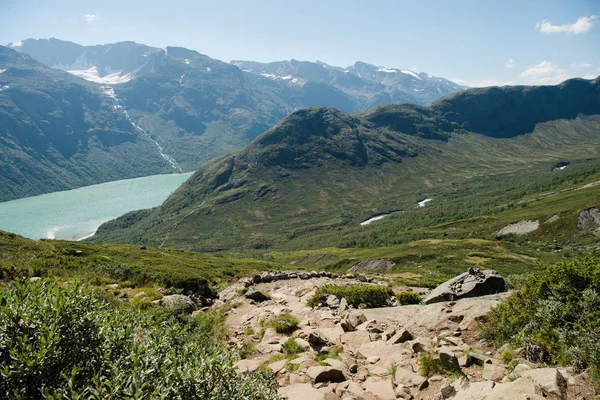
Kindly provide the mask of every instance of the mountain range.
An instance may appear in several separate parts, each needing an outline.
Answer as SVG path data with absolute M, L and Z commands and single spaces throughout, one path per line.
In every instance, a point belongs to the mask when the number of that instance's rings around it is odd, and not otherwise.
M 464 88 L 449 81 L 422 73 L 375 66 L 359 62 L 349 68 L 332 67 L 320 62 L 289 61 L 267 64 L 248 62 L 226 63 L 188 49 L 177 47 L 156 48 L 132 42 L 124 42 L 107 45 L 85 46 L 56 39 L 40 40 L 28 39 L 0 48 L 0 113 L 4 116 L 0 128 L 0 169 L 7 172 L 0 177 L 0 201 L 82 186 L 106 181 L 160 173 L 191 171 L 212 158 L 241 148 L 294 110 L 312 106 L 332 107 L 350 113 L 360 112 L 375 105 L 407 101 L 422 104 Z
M 226 155 L 205 164 L 160 207 L 128 214 L 101 227 L 93 241 L 139 243 L 204 251 L 231 251 L 296 249 L 356 246 L 351 242 L 344 243 L 346 231 L 378 245 L 373 239 L 386 230 L 381 228 L 370 238 L 358 231 L 369 229 L 359 224 L 374 217 L 388 215 L 396 224 L 387 235 L 389 240 L 407 230 L 407 225 L 422 226 L 473 216 L 485 206 L 485 215 L 515 205 L 524 195 L 565 183 L 552 166 L 573 163 L 572 168 L 593 168 L 600 155 L 600 80 L 573 79 L 556 86 L 522 86 L 466 90 L 440 99 L 427 107 L 408 104 L 378 106 L 355 115 L 331 108 L 315 107 L 295 112 L 257 138 L 241 151 Z M 442 199 L 454 198 L 451 203 Z

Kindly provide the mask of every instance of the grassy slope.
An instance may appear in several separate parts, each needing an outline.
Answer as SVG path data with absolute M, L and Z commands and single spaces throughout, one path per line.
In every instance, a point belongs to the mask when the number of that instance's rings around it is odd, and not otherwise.
M 273 263 L 248 259 L 234 259 L 216 255 L 209 255 L 170 249 L 141 249 L 137 246 L 127 245 L 101 245 L 77 242 L 45 240 L 35 241 L 12 234 L 0 231 L 0 278 L 5 280 L 18 276 L 54 276 L 62 280 L 81 279 L 99 284 L 118 282 L 131 286 L 157 285 L 181 287 L 191 281 L 204 279 L 213 287 L 237 277 L 249 274 L 253 272 L 273 268 Z
M 406 153 L 416 149 L 418 157 L 403 157 L 401 162 L 355 168 L 350 168 L 341 160 L 333 160 L 326 165 L 300 169 L 267 168 L 255 164 L 228 188 L 204 194 L 206 177 L 219 176 L 227 164 L 226 157 L 208 164 L 169 199 L 163 208 L 126 231 L 101 229 L 96 240 L 141 242 L 204 251 L 228 250 L 243 253 L 266 249 L 279 250 L 316 249 L 329 246 L 356 247 L 380 247 L 422 238 L 410 231 L 469 218 L 494 215 L 504 209 L 515 209 L 518 202 L 531 195 L 568 186 L 596 172 L 600 163 L 600 123 L 588 120 L 559 120 L 538 125 L 533 133 L 510 139 L 497 139 L 474 134 L 453 135 L 447 142 L 421 139 L 417 137 L 403 137 Z M 366 228 L 358 226 L 359 222 L 377 214 L 399 210 L 404 212 L 388 219 L 396 221 L 387 228 L 385 220 Z M 563 171 L 550 171 L 554 163 L 567 160 L 574 163 Z M 415 207 L 416 202 L 429 197 L 435 200 L 422 210 Z M 269 193 L 259 197 L 261 188 Z

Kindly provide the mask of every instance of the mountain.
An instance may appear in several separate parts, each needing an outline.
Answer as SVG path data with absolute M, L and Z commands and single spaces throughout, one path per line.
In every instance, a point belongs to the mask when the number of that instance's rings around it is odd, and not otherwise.
M 521 200 L 526 193 L 538 193 L 543 187 L 554 188 L 572 180 L 577 183 L 580 176 L 558 177 L 552 167 L 566 160 L 573 163 L 572 170 L 586 176 L 595 171 L 596 160 L 600 159 L 600 101 L 600 80 L 573 79 L 556 86 L 472 89 L 440 99 L 428 107 L 407 104 L 376 107 L 354 116 L 332 108 L 313 108 L 297 111 L 257 138 L 241 151 L 223 156 L 204 165 L 160 207 L 127 215 L 102 226 L 93 240 L 101 242 L 131 242 L 207 251 L 231 250 L 320 248 L 340 245 L 347 232 L 354 232 L 353 240 L 370 241 L 371 245 L 381 245 L 382 229 L 369 238 L 361 236 L 359 223 L 375 216 L 392 213 L 396 224 L 386 240 L 393 240 L 409 227 L 424 226 L 498 211 Z M 427 205 L 430 211 L 432 196 L 439 205 L 438 213 L 430 215 L 419 212 Z M 452 203 L 442 203 L 444 198 L 453 198 Z
M 26 55 L 0 45 L 0 201 L 108 181 L 148 174 L 168 172 L 172 169 L 169 163 L 157 153 L 156 145 L 133 126 L 121 110 L 115 108 L 112 100 L 102 88 L 63 71 L 48 68 Z
M 2 94 L 6 117 L 12 119 L 11 125 L 4 124 L 0 150 L 3 154 L 3 163 L 12 167 L 0 196 L 1 201 L 117 179 L 169 172 L 192 171 L 210 159 L 241 148 L 278 121 L 295 110 L 311 106 L 334 107 L 354 114 L 376 104 L 417 99 L 403 94 L 394 95 L 394 89 L 377 82 L 362 80 L 353 74 L 343 73 L 333 80 L 313 79 L 274 79 L 264 74 L 244 71 L 236 66 L 216 60 L 192 50 L 178 47 L 156 48 L 132 42 L 92 46 L 84 46 L 52 38 L 39 40 L 29 39 L 13 43 L 2 49 L 3 55 L 15 51 L 28 55 L 47 67 L 35 66 L 36 80 L 14 79 L 21 70 L 31 69 L 32 58 L 11 56 L 0 61 L 0 70 L 7 70 L 0 78 L 0 87 L 8 85 L 12 89 Z M 28 126 L 35 126 L 48 134 L 46 113 L 50 110 L 43 106 L 45 95 L 63 92 L 66 84 L 78 85 L 93 94 L 94 98 L 83 96 L 55 99 L 53 107 L 62 109 L 72 107 L 82 111 L 87 125 L 78 125 L 61 118 L 52 121 L 54 143 L 71 143 L 69 152 L 62 152 L 59 159 L 39 155 L 40 149 L 29 147 L 19 139 L 28 135 Z M 116 148 L 90 153 L 87 140 L 91 131 L 115 131 L 111 125 L 117 124 L 131 135 L 127 141 L 127 154 L 116 152 Z M 96 103 L 106 106 L 107 118 L 96 118 L 85 110 L 94 108 Z M 26 106 L 17 99 L 23 91 L 37 94 Z M 20 123 L 19 111 L 27 113 L 27 124 Z M 26 154 L 28 161 L 23 168 L 17 167 Z M 46 160 L 39 167 L 34 164 L 41 159 Z M 347 76 L 348 83 L 338 84 Z
M 293 60 L 268 63 L 261 63 L 249 61 L 232 61 L 232 63 L 247 72 L 258 74 L 284 84 L 295 85 L 301 85 L 311 81 L 335 87 L 355 100 L 357 110 L 341 110 L 349 112 L 357 112 L 377 105 L 404 102 L 426 105 L 443 96 L 465 89 L 466 88 L 446 79 L 431 76 L 426 73 L 417 73 L 409 70 L 374 66 L 360 61 L 346 68 L 331 66 L 322 62 L 297 61 Z

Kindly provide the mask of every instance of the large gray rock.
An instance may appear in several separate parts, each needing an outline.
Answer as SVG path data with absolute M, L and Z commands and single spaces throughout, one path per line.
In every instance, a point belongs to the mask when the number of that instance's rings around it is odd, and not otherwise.
M 285 398 L 289 400 L 326 400 L 325 395 L 317 389 L 313 388 L 310 384 L 306 383 L 307 384 L 293 384 L 289 386 L 280 388 L 278 391 L 278 395 L 282 398 Z
M 491 270 L 482 271 L 477 268 L 470 268 L 469 271 L 462 274 L 436 287 L 424 300 L 424 304 L 429 304 L 447 301 L 453 301 L 463 298 L 484 296 L 499 293 L 506 291 L 506 287 L 504 279 L 497 271 Z
M 196 310 L 196 306 L 194 302 L 190 297 L 184 295 L 178 294 L 173 295 L 169 295 L 165 296 L 158 300 L 154 301 L 154 303 L 170 309 L 176 310 L 180 310 L 186 313 L 192 314 Z
M 342 326 L 344 330 L 350 332 L 356 330 L 357 327 L 367 321 L 367 319 L 363 311 L 357 310 L 350 310 L 342 322 Z
M 568 383 L 564 376 L 555 368 L 541 368 L 539 369 L 533 369 L 521 372 L 521 377 L 529 379 L 541 387 L 544 392 L 558 397 L 561 399 L 566 399 Z

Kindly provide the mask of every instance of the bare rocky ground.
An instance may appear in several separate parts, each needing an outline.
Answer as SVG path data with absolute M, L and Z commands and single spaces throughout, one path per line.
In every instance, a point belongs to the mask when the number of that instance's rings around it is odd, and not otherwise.
M 214 307 L 226 311 L 229 332 L 228 345 L 240 349 L 251 349 L 243 360 L 237 363 L 240 372 L 267 369 L 275 373 L 280 386 L 279 395 L 290 400 L 465 399 L 594 399 L 587 373 L 574 374 L 572 368 L 554 368 L 526 361 L 522 349 L 514 349 L 514 359 L 508 365 L 501 361 L 500 352 L 477 338 L 477 327 L 490 308 L 505 300 L 509 294 L 505 293 L 426 305 L 413 305 L 368 309 L 350 309 L 344 300 L 330 307 L 310 308 L 306 303 L 320 286 L 329 283 L 348 285 L 373 285 L 387 282 L 361 282 L 354 278 L 321 276 L 299 279 L 291 279 L 254 283 L 250 277 L 223 290 Z M 299 320 L 298 329 L 289 335 L 278 334 L 273 328 L 264 328 L 264 321 L 289 312 Z M 426 352 L 454 373 L 447 372 L 422 377 L 418 362 Z M 291 338 L 304 350 L 294 357 L 284 358 L 282 345 Z M 248 292 L 254 297 L 256 292 L 266 294 L 271 299 L 259 301 L 246 298 Z M 427 290 L 413 289 L 424 295 Z

